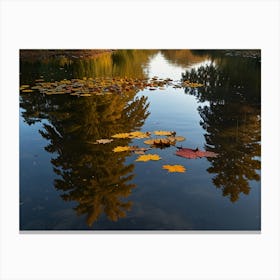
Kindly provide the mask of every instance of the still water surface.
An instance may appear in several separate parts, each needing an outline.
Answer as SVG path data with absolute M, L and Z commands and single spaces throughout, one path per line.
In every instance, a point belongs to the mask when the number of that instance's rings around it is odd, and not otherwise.
M 179 82 L 183 78 L 203 83 L 205 87 L 196 89 L 168 87 L 164 90 L 137 90 L 128 93 L 125 99 L 117 95 L 109 95 L 79 98 L 75 96 L 59 95 L 46 95 L 35 93 L 20 95 L 20 230 L 251 230 L 260 230 L 260 61 L 256 58 L 226 55 L 216 51 L 162 50 L 120 50 L 113 53 L 106 53 L 95 58 L 75 58 L 60 56 L 38 60 L 21 59 L 20 76 L 21 84 L 33 84 L 36 79 L 42 78 L 46 81 L 59 81 L 63 79 L 90 77 L 99 77 L 170 78 Z M 148 152 L 159 154 L 162 159 L 158 161 L 136 162 L 137 154 L 113 153 L 113 148 L 117 146 L 134 145 L 145 146 L 142 139 L 121 139 L 108 144 L 92 145 L 87 142 L 109 137 L 115 133 L 137 131 L 171 130 L 187 139 L 179 145 L 193 149 L 198 148 L 219 153 L 217 158 L 186 159 L 175 155 L 175 145 L 165 149 L 155 148 Z M 180 164 L 186 167 L 186 173 L 169 173 L 161 167 L 165 164 Z

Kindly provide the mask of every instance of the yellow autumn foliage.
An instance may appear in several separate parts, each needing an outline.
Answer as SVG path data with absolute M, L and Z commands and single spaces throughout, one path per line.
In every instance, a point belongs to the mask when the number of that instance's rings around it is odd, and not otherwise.
M 163 165 L 162 168 L 168 170 L 170 172 L 178 172 L 182 173 L 186 171 L 185 167 L 181 165 Z
M 129 138 L 130 134 L 128 133 L 119 133 L 112 136 L 114 138 Z
M 28 93 L 26 92 L 30 93 L 28 92 L 33 92 L 33 90 L 29 89 L 23 89 L 22 92 Z
M 119 152 L 130 151 L 131 149 L 131 147 L 127 146 L 118 146 L 113 149 L 114 152 Z
M 184 83 L 183 81 L 183 86 L 191 87 L 192 88 L 203 87 L 204 85 L 205 84 L 197 83 L 193 82 L 195 83 L 193 83 L 189 81 L 185 81 Z
M 170 136 L 174 133 L 171 131 L 154 131 L 155 136 L 156 135 L 161 135 Z
M 161 159 L 159 155 L 155 154 L 145 154 L 147 155 L 142 155 L 137 158 L 136 161 L 141 161 L 145 162 L 147 161 L 154 160 L 156 161 Z
M 114 138 L 149 138 L 151 133 L 150 132 L 146 132 L 136 131 L 135 132 L 123 133 L 119 133 L 112 136 Z
M 129 139 L 130 138 L 148 138 L 150 137 L 150 133 L 149 132 L 145 132 L 135 131 L 136 132 L 131 132 L 129 133 L 130 135 Z

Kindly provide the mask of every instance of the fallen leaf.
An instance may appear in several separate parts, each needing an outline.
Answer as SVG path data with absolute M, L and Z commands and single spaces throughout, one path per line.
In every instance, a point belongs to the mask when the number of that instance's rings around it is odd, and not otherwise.
M 203 151 L 199 150 L 195 152 L 197 153 L 196 154 L 200 157 L 217 157 L 218 155 L 219 154 L 209 151 Z
M 154 139 L 149 139 L 143 142 L 146 143 L 144 144 L 150 145 L 157 148 L 162 148 L 169 147 L 171 145 L 175 145 L 176 143 L 177 142 L 173 139 L 163 138 L 156 138 Z
M 130 135 L 129 138 L 149 138 L 151 134 L 150 132 L 144 132 L 136 131 L 134 132 L 130 132 L 129 135 Z
M 119 133 L 114 135 L 111 137 L 116 138 L 121 138 L 119 139 L 125 138 L 129 138 L 130 134 L 128 133 Z
M 205 157 L 217 157 L 218 154 L 213 152 L 206 151 L 202 151 L 198 149 L 183 148 L 179 148 L 179 149 L 180 150 L 176 151 L 176 155 L 190 159 L 193 159 Z
M 170 172 L 178 172 L 182 173 L 186 171 L 186 168 L 184 166 L 180 165 L 163 165 L 162 168 L 168 170 Z
M 105 144 L 110 143 L 114 140 L 112 139 L 100 139 L 96 140 L 96 143 L 99 144 Z
M 173 131 L 154 131 L 154 134 L 157 135 L 172 136 L 173 134 L 173 136 L 177 133 Z
M 114 148 L 113 151 L 114 152 L 119 152 L 130 151 L 131 149 L 131 147 L 127 146 L 118 146 Z
M 147 139 L 149 140 L 145 140 L 144 143 L 148 145 L 153 145 L 153 144 L 155 140 L 156 139 Z
M 92 95 L 91 94 L 83 93 L 85 94 L 80 94 L 80 96 L 88 97 Z
M 137 154 L 143 154 L 147 151 L 151 149 L 149 148 L 144 148 L 136 146 L 131 146 L 130 149 L 131 151 Z
M 29 93 L 34 91 L 30 89 L 29 89 L 23 89 L 22 92 L 25 93 Z
M 189 81 L 172 82 L 172 79 L 163 79 L 153 78 L 149 79 L 145 78 L 126 78 L 122 79 L 118 78 L 107 78 L 103 77 L 97 78 L 89 78 L 85 77 L 82 79 L 74 79 L 68 80 L 64 79 L 60 81 L 50 82 L 45 82 L 44 79 L 39 79 L 35 80 L 35 89 L 39 90 L 40 93 L 45 93 L 46 89 L 50 89 L 52 93 L 50 94 L 56 94 L 52 92 L 64 90 L 66 94 L 71 94 L 77 91 L 83 96 L 89 96 L 83 94 L 92 94 L 101 95 L 118 93 L 131 92 L 137 90 L 143 90 L 146 88 L 151 90 L 164 89 L 169 86 L 172 86 L 176 88 L 179 88 L 183 86 L 194 87 L 204 86 L 198 83 L 192 83 Z M 23 85 L 21 89 L 26 89 L 30 85 Z M 62 70 L 65 68 L 61 67 L 60 69 Z
M 159 155 L 155 154 L 149 154 L 145 155 L 141 155 L 135 160 L 137 161 L 141 161 L 145 162 L 151 160 L 152 160 L 156 161 L 161 159 Z
M 205 86 L 204 85 L 204 84 L 193 82 L 188 81 L 184 81 L 182 84 L 182 86 L 194 88 L 201 87 Z
M 135 151 L 134 152 L 134 153 L 140 155 L 144 155 L 145 153 L 145 151 L 138 150 L 140 151 L 137 150 Z
M 146 132 L 134 131 L 136 132 L 123 133 L 119 133 L 112 136 L 114 138 L 135 138 L 139 139 L 144 138 L 149 138 L 151 134 L 150 132 Z

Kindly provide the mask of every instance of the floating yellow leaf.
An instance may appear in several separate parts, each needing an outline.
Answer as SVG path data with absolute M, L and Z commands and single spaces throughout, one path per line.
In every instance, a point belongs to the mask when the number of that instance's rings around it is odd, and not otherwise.
M 124 133 L 119 133 L 112 136 L 114 138 L 146 138 L 150 137 L 150 134 L 152 133 L 146 132 L 134 131 L 136 132 Z
M 170 172 L 178 172 L 182 173 L 186 171 L 185 167 L 181 165 L 163 165 L 162 168 L 168 170 Z
M 135 160 L 137 161 L 141 161 L 145 162 L 150 160 L 154 160 L 156 161 L 161 159 L 159 155 L 155 154 L 149 154 L 145 155 L 141 155 Z
M 112 136 L 114 138 L 129 138 L 130 136 L 130 134 L 128 133 L 119 133 Z
M 30 87 L 29 85 L 21 85 L 20 88 L 22 89 Z
M 149 140 L 145 140 L 144 143 L 148 145 L 153 145 L 155 140 L 156 139 L 147 139 Z
M 176 140 L 172 138 L 175 138 L 173 137 L 169 137 L 167 138 L 161 138 L 149 139 L 143 142 L 146 143 L 144 144 L 150 145 L 154 147 L 163 148 L 171 146 L 169 145 L 174 145 L 176 144 Z
M 131 147 L 127 146 L 118 146 L 113 149 L 114 152 L 119 152 L 130 151 L 131 149 Z
M 194 81 L 194 83 L 187 81 L 186 81 L 182 83 L 183 86 L 192 87 L 190 88 L 202 87 L 205 85 L 200 83 L 195 83 Z
M 80 96 L 88 97 L 92 95 L 91 94 L 85 93 L 84 94 L 80 94 Z
M 154 134 L 157 135 L 161 135 L 170 136 L 175 134 L 175 132 L 169 131 L 154 131 Z
M 33 92 L 33 90 L 29 89 L 23 89 L 22 92 L 26 93 Z
M 135 132 L 128 133 L 130 134 L 129 138 L 149 138 L 151 134 L 152 133 L 146 132 L 135 131 Z

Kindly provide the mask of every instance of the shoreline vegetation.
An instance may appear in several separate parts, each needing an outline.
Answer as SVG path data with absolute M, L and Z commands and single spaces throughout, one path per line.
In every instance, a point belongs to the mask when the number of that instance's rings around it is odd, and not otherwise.
M 32 60 L 34 61 L 38 60 L 58 57 L 62 56 L 71 59 L 86 59 L 95 58 L 105 53 L 112 53 L 116 50 L 112 49 L 21 49 L 20 52 L 20 60 Z M 239 49 L 241 50 L 235 49 L 226 49 L 224 50 L 216 50 L 213 52 L 220 55 L 222 54 L 228 56 L 235 56 L 248 57 L 260 59 L 261 55 L 261 49 L 245 49 L 247 50 Z M 197 54 L 201 54 L 202 56 L 205 52 L 209 52 L 209 50 L 192 50 Z
M 25 60 L 37 60 L 51 58 L 59 56 L 62 56 L 67 57 L 73 59 L 90 58 L 94 58 L 99 56 L 105 53 L 111 53 L 115 50 L 109 49 L 57 49 L 46 49 L 48 50 L 40 49 L 23 49 L 21 50 L 20 51 L 20 59 Z

